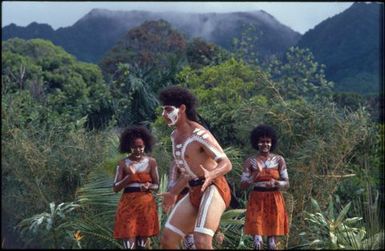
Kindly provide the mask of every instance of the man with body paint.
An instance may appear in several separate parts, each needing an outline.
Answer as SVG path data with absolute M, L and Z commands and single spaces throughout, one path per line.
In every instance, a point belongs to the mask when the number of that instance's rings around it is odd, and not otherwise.
M 241 188 L 244 189 L 253 184 L 253 190 L 250 194 L 248 199 L 244 229 L 244 233 L 253 236 L 254 242 L 254 249 L 263 249 L 263 241 L 262 236 L 267 236 L 268 248 L 272 250 L 276 250 L 276 245 L 275 240 L 276 236 L 285 235 L 288 233 L 288 219 L 285 207 L 284 199 L 280 191 L 289 188 L 289 182 L 286 164 L 284 158 L 277 154 L 272 153 L 276 146 L 277 142 L 277 137 L 273 128 L 267 125 L 259 125 L 253 129 L 250 135 L 251 146 L 259 152 L 245 160 L 243 167 L 243 172 L 241 178 Z
M 181 176 L 185 175 L 184 169 L 180 169 L 175 163 L 175 161 L 172 161 L 172 164 L 169 172 L 168 179 L 167 191 L 170 191 L 173 186 L 175 186 L 176 182 Z M 183 245 L 183 249 L 195 249 L 194 241 L 193 238 L 193 234 L 191 233 L 184 236 L 182 247 Z M 189 187 L 187 185 L 178 195 L 176 201 L 176 203 L 184 197 L 189 191 Z
M 161 91 L 159 98 L 163 106 L 162 116 L 169 126 L 176 127 L 171 134 L 174 162 L 184 175 L 179 177 L 171 189 L 167 192 L 160 194 L 163 198 L 163 210 L 167 213 L 172 209 L 162 232 L 161 241 L 161 248 L 168 249 L 177 249 L 181 240 L 188 234 L 193 233 L 194 243 L 197 249 L 212 249 L 213 236 L 219 226 L 222 214 L 229 205 L 231 197 L 230 188 L 224 176 L 232 169 L 232 164 L 217 141 L 210 132 L 197 122 L 195 107 L 197 99 L 186 89 L 174 85 Z M 187 185 L 190 191 L 175 204 L 178 195 Z
M 148 245 L 148 237 L 159 235 L 159 223 L 156 203 L 151 191 L 157 191 L 159 187 L 159 179 L 157 163 L 155 159 L 145 154 L 145 152 L 151 152 L 152 146 L 154 142 L 153 137 L 145 127 L 133 126 L 124 130 L 120 137 L 120 142 L 119 149 L 121 153 L 128 153 L 128 156 L 121 160 L 117 165 L 115 179 L 113 185 L 113 191 L 118 192 L 124 190 L 118 205 L 115 218 L 114 233 L 114 239 L 122 240 L 125 249 L 145 249 Z

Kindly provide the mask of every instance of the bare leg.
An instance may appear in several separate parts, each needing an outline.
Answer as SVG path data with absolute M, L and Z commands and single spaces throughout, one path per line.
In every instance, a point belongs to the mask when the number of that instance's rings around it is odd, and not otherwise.
M 270 250 L 274 250 L 278 249 L 276 247 L 275 239 L 275 236 L 268 236 L 268 247 Z
M 258 235 L 254 235 L 254 249 L 257 250 L 262 250 L 263 248 L 263 241 L 262 236 Z
M 166 223 L 161 235 L 160 245 L 162 249 L 179 249 L 180 241 L 185 237 L 186 233 L 191 233 L 193 230 L 197 212 L 197 210 L 192 206 L 188 196 L 183 197 L 175 206 L 172 210 Z
M 202 197 L 194 231 L 194 241 L 197 249 L 213 249 L 212 243 L 213 237 L 215 232 L 218 228 L 220 221 L 222 215 L 225 209 L 225 204 L 223 200 L 216 187 L 217 186 L 212 185 L 207 188 Z
M 137 245 L 137 249 L 146 249 L 146 245 L 147 245 L 148 238 L 144 238 L 141 237 L 137 238 L 136 245 Z
M 135 249 L 135 238 L 129 238 L 131 239 L 123 240 L 123 245 L 125 249 Z

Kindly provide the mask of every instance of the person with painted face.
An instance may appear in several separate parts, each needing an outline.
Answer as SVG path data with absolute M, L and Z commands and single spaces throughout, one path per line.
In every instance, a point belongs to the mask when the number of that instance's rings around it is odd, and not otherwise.
M 230 188 L 224 176 L 232 169 L 232 164 L 215 138 L 210 132 L 197 122 L 197 115 L 195 110 L 196 98 L 186 89 L 175 85 L 164 89 L 160 92 L 159 99 L 162 104 L 163 111 L 162 115 L 166 123 L 175 130 L 171 133 L 172 149 L 175 166 L 182 174 L 168 192 L 159 194 L 163 197 L 162 206 L 165 213 L 170 212 L 161 236 L 161 248 L 168 249 L 178 249 L 182 239 L 189 234 L 193 233 L 194 243 L 197 249 L 212 249 L 213 236 L 218 228 L 222 214 L 229 205 L 231 197 Z M 188 193 L 176 203 L 177 197 L 186 186 L 190 187 Z
M 280 155 L 272 153 L 276 147 L 277 143 L 277 137 L 273 128 L 267 125 L 259 125 L 253 129 L 250 135 L 251 146 L 259 152 L 255 155 L 251 156 L 247 158 L 243 165 L 243 172 L 241 178 L 241 189 L 245 189 L 251 185 L 253 186 L 253 190 L 249 195 L 246 211 L 246 215 L 244 229 L 244 233 L 253 236 L 254 244 L 254 249 L 263 249 L 263 240 L 262 236 L 267 236 L 268 248 L 272 250 L 276 250 L 276 236 L 286 235 L 288 232 L 288 219 L 284 199 L 280 191 L 289 188 L 289 182 L 286 164 L 284 158 Z
M 133 126 L 124 130 L 120 137 L 119 152 L 129 154 L 124 159 L 120 160 L 116 168 L 115 179 L 113 185 L 113 191 L 118 192 L 124 190 L 117 207 L 117 211 L 115 217 L 114 238 L 123 241 L 124 248 L 129 249 L 144 249 L 147 245 L 148 237 L 159 235 L 159 225 L 157 207 L 154 197 L 151 191 L 157 191 L 159 187 L 159 179 L 157 163 L 155 159 L 145 154 L 151 151 L 154 141 L 153 137 L 149 131 L 144 127 L 138 126 Z

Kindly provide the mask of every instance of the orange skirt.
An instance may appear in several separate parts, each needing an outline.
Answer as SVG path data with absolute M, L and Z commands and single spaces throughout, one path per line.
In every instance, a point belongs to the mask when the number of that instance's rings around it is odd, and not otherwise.
M 159 234 L 159 223 L 157 209 L 157 205 L 152 194 L 149 192 L 130 192 L 128 193 L 123 193 L 118 205 L 117 210 L 115 217 L 114 236 L 115 239 L 125 239 L 137 237 L 149 237 L 154 236 Z
M 246 210 L 246 215 L 244 229 L 244 233 L 250 235 L 274 236 L 279 235 L 286 235 L 288 232 L 288 219 L 282 194 L 278 191 L 267 191 L 269 192 L 252 191 L 249 196 L 249 198 Z
M 216 186 L 218 190 L 219 193 L 223 199 L 227 208 L 229 207 L 231 199 L 231 195 L 230 188 L 225 177 L 223 176 L 219 176 L 213 180 L 212 184 Z M 192 204 L 195 208 L 199 208 L 201 199 L 203 195 L 203 191 L 202 193 L 201 190 L 202 185 L 197 186 L 191 187 L 189 195 L 190 200 Z

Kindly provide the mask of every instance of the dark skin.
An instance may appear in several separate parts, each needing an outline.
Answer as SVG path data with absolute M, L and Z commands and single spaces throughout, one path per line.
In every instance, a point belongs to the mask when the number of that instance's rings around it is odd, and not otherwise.
M 264 166 L 264 162 L 269 159 L 272 142 L 271 138 L 267 137 L 261 137 L 258 141 L 258 153 L 256 156 L 257 166 L 257 170 L 252 169 L 251 166 L 249 159 L 244 163 L 244 169 L 246 169 L 250 170 L 252 176 L 251 180 L 255 180 L 261 172 Z M 280 181 L 273 179 L 270 180 L 270 183 L 267 184 L 268 187 L 277 187 L 281 189 L 286 188 L 288 188 L 289 184 L 289 181 L 281 178 L 281 180 Z M 250 184 L 250 182 L 246 182 L 244 181 L 242 182 L 241 183 L 241 189 L 246 189 Z
M 145 147 L 144 141 L 140 138 L 135 138 L 131 144 L 131 152 L 127 158 L 132 162 L 127 166 L 124 160 L 120 161 L 113 186 L 113 191 L 118 192 L 125 188 L 129 183 L 129 177 L 137 172 L 134 165 L 140 162 L 144 159 L 145 155 L 144 151 Z M 150 158 L 148 167 L 144 170 L 141 171 L 146 172 L 150 172 L 152 179 L 152 183 L 148 182 L 140 184 L 140 188 L 143 192 L 152 190 L 154 191 L 158 190 L 159 186 L 159 177 L 157 168 L 157 164 L 154 158 Z M 149 238 L 138 237 L 129 239 L 127 240 L 135 246 L 132 247 L 136 248 L 136 241 L 140 241 L 143 240 L 145 244 Z
M 131 154 L 127 157 L 132 161 L 128 167 L 122 161 L 118 167 L 123 168 L 123 171 L 118 172 L 116 176 L 115 181 L 113 185 L 113 191 L 118 192 L 123 189 L 128 185 L 130 176 L 136 173 L 134 166 L 137 163 L 143 160 L 144 156 L 144 150 L 145 146 L 143 140 L 137 137 L 132 144 L 131 150 Z M 154 191 L 158 189 L 159 185 L 159 178 L 156 166 L 157 165 L 155 159 L 150 158 L 150 163 L 149 167 L 153 183 L 147 182 L 141 185 L 140 187 L 142 191 L 154 190 Z
M 241 180 L 241 189 L 245 189 L 251 185 L 261 173 L 264 167 L 267 160 L 271 159 L 274 155 L 270 152 L 272 144 L 272 139 L 269 137 L 262 137 L 258 139 L 258 152 L 255 157 L 257 169 L 253 168 L 252 164 L 251 162 L 253 158 L 248 158 L 245 162 L 243 167 L 244 173 L 248 173 L 252 175 L 249 180 Z M 281 176 L 279 180 L 271 178 L 267 184 L 266 182 L 266 187 L 279 188 L 280 190 L 289 188 L 289 182 L 288 178 L 285 178 Z M 269 236 L 269 249 L 276 249 L 275 242 L 275 236 Z M 257 244 L 257 246 L 254 248 L 259 249 L 263 246 L 262 241 Z M 282 160 L 278 162 L 281 167 L 286 165 Z

